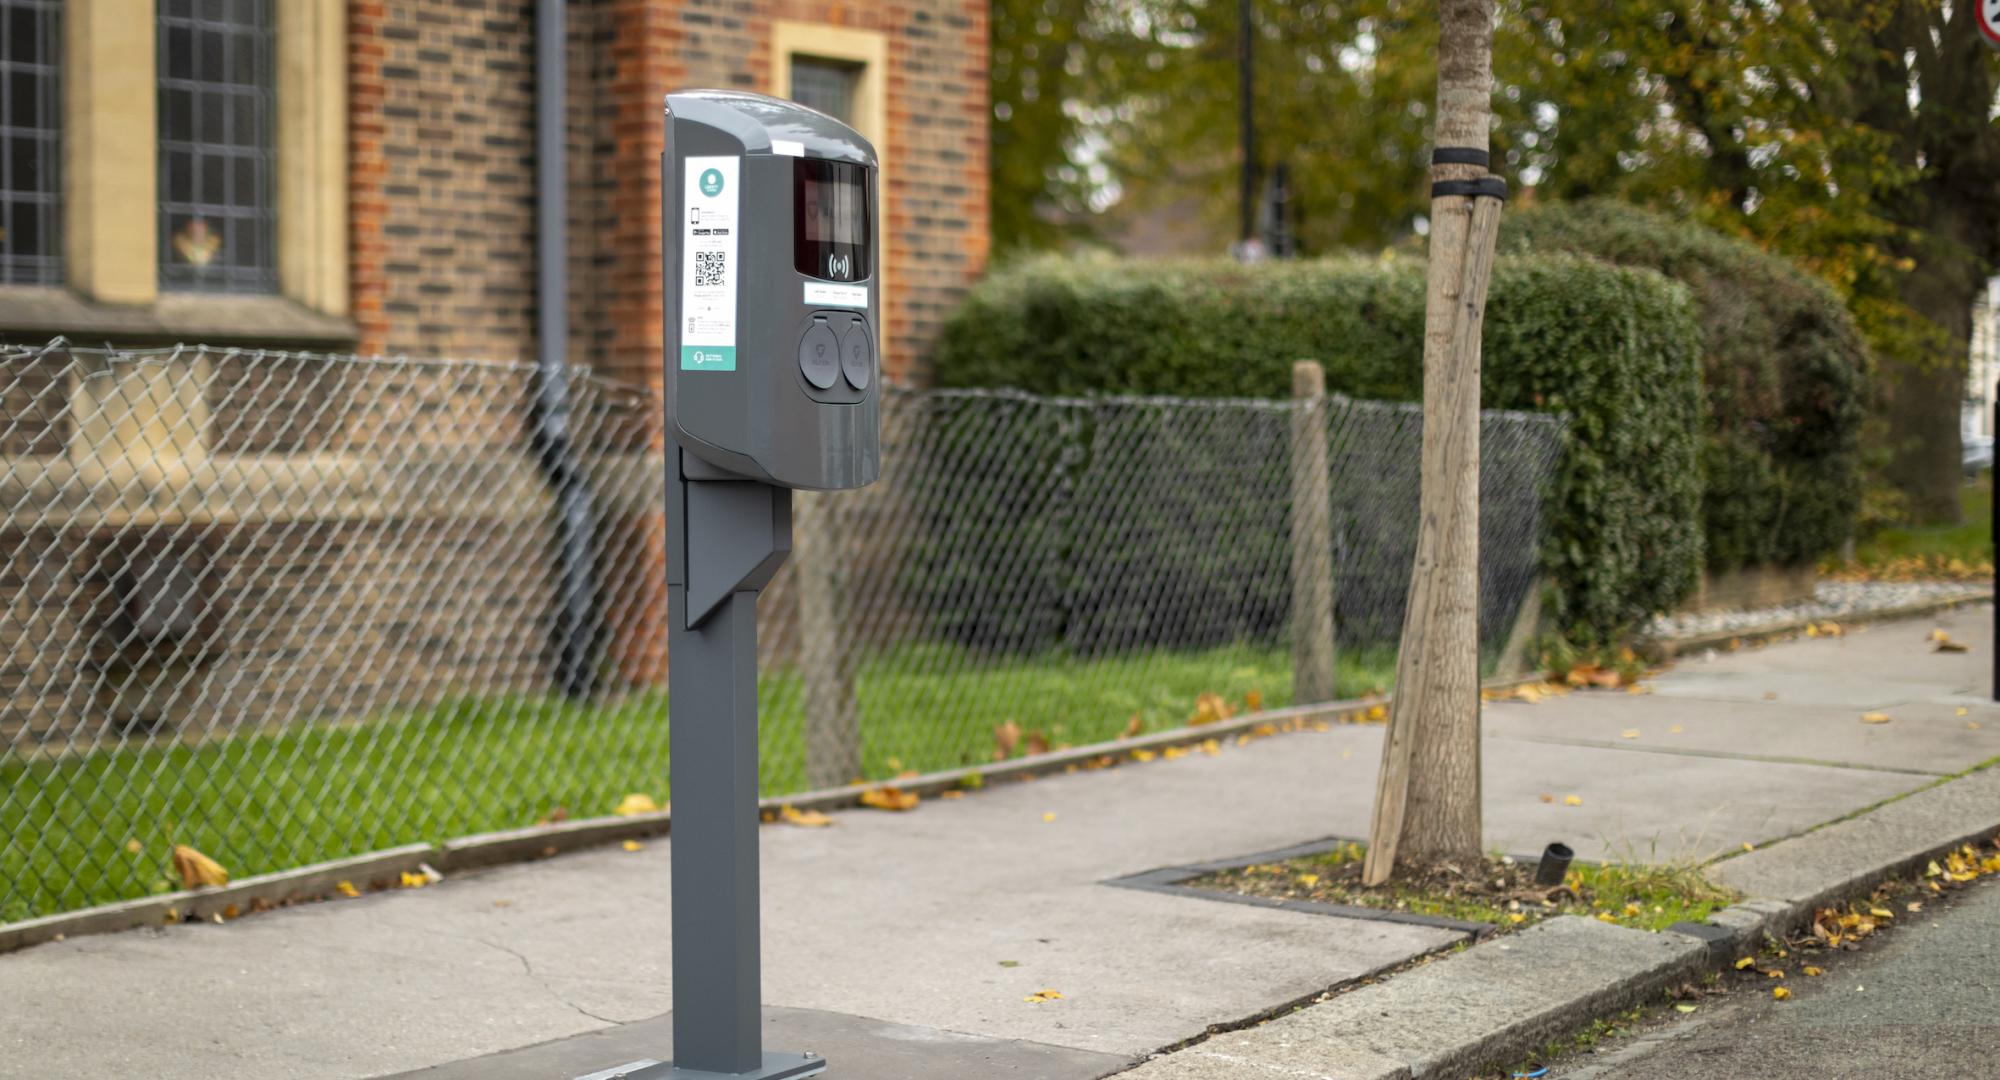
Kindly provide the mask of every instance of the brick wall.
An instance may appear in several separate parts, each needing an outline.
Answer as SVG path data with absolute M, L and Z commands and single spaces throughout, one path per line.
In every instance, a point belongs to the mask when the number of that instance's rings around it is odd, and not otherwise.
M 883 241 L 889 278 L 883 363 L 892 377 L 925 382 L 927 354 L 942 318 L 983 266 L 987 251 L 986 7 L 975 0 L 571 0 L 569 49 L 572 355 L 609 375 L 658 389 L 662 318 L 660 224 L 661 97 L 670 90 L 704 85 L 768 91 L 773 75 L 770 26 L 777 18 L 881 31 L 889 40 Z M 364 351 L 525 359 L 535 351 L 533 0 L 356 0 L 350 5 L 353 301 Z
M 533 0 L 395 0 L 357 0 L 350 7 L 353 293 L 363 352 L 521 359 L 533 355 L 535 323 Z

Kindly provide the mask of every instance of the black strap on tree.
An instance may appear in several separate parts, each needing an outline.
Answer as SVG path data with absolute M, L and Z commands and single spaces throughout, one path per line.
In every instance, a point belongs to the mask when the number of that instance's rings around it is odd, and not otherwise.
M 1437 147 L 1432 152 L 1432 165 L 1451 164 L 1473 165 L 1485 169 L 1490 169 L 1490 156 L 1487 150 L 1470 147 Z
M 1431 197 L 1462 196 L 1472 198 L 1491 198 L 1503 201 L 1507 198 L 1507 185 L 1503 178 L 1491 175 L 1475 179 L 1434 181 L 1431 187 Z M 1433 165 L 1447 164 L 1476 166 L 1482 169 L 1490 169 L 1490 154 L 1486 150 L 1470 147 L 1438 147 L 1433 149 L 1432 160 Z

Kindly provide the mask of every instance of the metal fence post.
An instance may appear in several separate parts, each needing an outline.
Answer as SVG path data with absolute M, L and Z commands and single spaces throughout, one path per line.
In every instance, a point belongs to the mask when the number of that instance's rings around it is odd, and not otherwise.
M 1336 697 L 1333 563 L 1327 405 L 1323 367 L 1315 361 L 1301 360 L 1293 365 L 1292 391 L 1297 407 L 1291 421 L 1291 495 L 1292 639 L 1295 704 L 1332 700 Z
M 838 606 L 842 538 L 829 500 L 822 493 L 799 491 L 794 495 L 794 585 L 798 608 L 799 662 L 803 682 L 807 788 L 820 789 L 846 785 L 861 777 L 861 748 L 852 651 L 847 643 L 852 631 L 843 625 Z

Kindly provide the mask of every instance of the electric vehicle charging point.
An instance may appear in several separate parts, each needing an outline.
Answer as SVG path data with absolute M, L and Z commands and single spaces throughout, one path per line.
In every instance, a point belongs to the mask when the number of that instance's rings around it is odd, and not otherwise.
M 867 140 L 837 120 L 791 102 L 743 92 L 699 90 L 667 95 L 662 180 L 666 311 L 667 540 L 670 666 L 673 1061 L 635 1061 L 588 1073 L 577 1080 L 781 1080 L 818 1074 L 828 1063 L 814 1054 L 766 1052 L 761 1045 L 758 830 L 757 596 L 790 552 L 792 489 L 828 491 L 864 487 L 879 475 L 879 263 L 876 153 Z

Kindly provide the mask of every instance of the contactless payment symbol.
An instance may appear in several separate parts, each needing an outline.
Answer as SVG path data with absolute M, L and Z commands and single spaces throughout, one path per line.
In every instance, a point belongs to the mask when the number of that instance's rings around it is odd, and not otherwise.
M 703 196 L 714 197 L 722 192 L 724 184 L 723 174 L 717 169 L 709 168 L 699 176 L 699 186 Z

